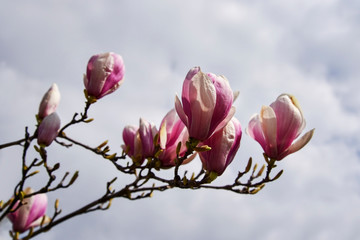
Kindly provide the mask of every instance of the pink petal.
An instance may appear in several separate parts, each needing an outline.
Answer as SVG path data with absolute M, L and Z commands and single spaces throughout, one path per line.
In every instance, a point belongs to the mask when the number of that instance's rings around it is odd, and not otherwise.
M 97 55 L 94 55 L 90 58 L 88 62 L 86 71 L 86 75 L 88 79 L 91 79 L 92 75 L 92 71 L 94 68 L 94 64 L 97 59 L 98 59 L 100 54 L 95 54 Z M 87 85 L 84 86 L 87 88 Z
M 159 135 L 160 147 L 163 149 L 165 149 L 167 140 L 166 122 L 163 122 L 160 126 Z
M 247 134 L 259 143 L 265 152 L 267 144 L 265 138 L 262 127 L 259 114 L 256 114 L 252 116 L 249 121 L 248 127 L 246 130 Z
M 214 171 L 220 175 L 221 175 L 229 164 L 230 164 L 234 157 L 235 147 L 236 151 L 240 143 L 235 126 L 231 120 L 222 130 L 216 132 L 209 138 L 203 142 L 203 145 L 207 145 L 211 147 L 211 150 L 199 153 L 200 158 L 203 164 L 204 169 L 208 171 Z M 228 156 L 231 150 L 232 156 Z
M 175 109 L 173 109 L 169 111 L 163 119 L 160 125 L 160 131 L 159 129 L 160 136 L 159 134 L 160 142 L 160 147 L 164 150 L 166 146 L 169 139 L 170 141 L 173 130 L 174 127 L 178 121 L 182 123 L 177 114 Z
M 99 96 L 107 78 L 110 74 L 110 72 L 105 70 L 104 66 L 108 61 L 107 62 L 107 57 L 103 54 L 98 54 L 100 55 L 95 55 L 91 57 L 88 63 L 87 70 L 87 79 L 88 77 L 87 85 L 85 86 L 87 90 L 89 95 L 94 96 Z
M 190 162 L 195 159 L 195 158 L 197 155 L 197 153 L 193 153 L 195 154 L 190 155 L 188 158 L 183 161 L 183 164 L 186 164 Z
M 288 155 L 293 153 L 299 150 L 305 146 L 311 139 L 314 133 L 315 129 L 312 129 L 306 133 L 299 139 L 288 148 L 282 155 L 280 159 L 281 159 L 287 156 Z
M 266 146 L 265 153 L 270 157 L 277 156 L 277 138 L 276 140 L 277 134 L 277 121 L 276 116 L 274 111 L 271 107 L 267 106 L 263 106 L 261 110 L 260 115 L 261 124 L 263 132 L 266 142 Z
M 125 151 L 129 150 L 127 154 L 131 157 L 134 155 L 135 151 L 135 138 L 138 132 L 139 127 L 131 125 L 127 125 L 123 130 L 122 136 L 125 145 L 123 149 Z
M 199 140 L 203 140 L 209 137 L 209 131 L 214 109 L 216 102 L 216 90 L 210 78 L 202 72 L 199 72 L 195 75 L 194 75 L 191 83 L 189 87 L 189 96 L 190 98 L 192 118 L 189 119 L 190 123 L 190 130 L 189 128 L 190 137 L 194 137 L 194 138 Z
M 142 153 L 144 158 L 153 156 L 154 152 L 154 139 L 155 135 L 157 132 L 156 127 L 152 124 L 141 118 L 140 120 L 140 124 L 139 131 L 141 141 L 142 149 Z
M 175 108 L 178 115 L 182 122 L 187 126 L 189 126 L 189 123 L 188 118 L 184 111 L 180 101 L 177 95 L 175 97 Z
M 214 131 L 215 132 L 219 131 L 221 129 L 226 126 L 226 125 L 233 117 L 235 113 L 236 109 L 234 106 L 232 106 L 229 111 L 228 114 L 224 120 L 223 118 L 223 121 L 219 123 L 217 127 Z
M 49 90 L 45 93 L 39 106 L 38 116 L 41 120 L 42 119 L 54 112 L 59 104 L 61 96 L 58 88 L 57 84 L 53 83 Z
M 279 154 L 287 149 L 302 130 L 302 127 L 304 127 L 304 120 L 301 112 L 293 103 L 289 95 L 284 94 L 279 96 L 275 102 L 270 105 L 274 111 L 276 115 L 277 123 L 277 138 L 278 152 Z
M 167 145 L 177 145 L 177 144 L 180 140 L 185 140 L 182 142 L 184 142 L 188 140 L 188 133 L 188 132 L 186 127 L 181 120 L 178 120 L 173 126 L 171 130 L 168 130 L 168 138 Z M 186 139 L 183 139 L 186 137 L 183 135 L 186 135 L 187 137 Z
M 142 163 L 144 159 L 142 152 L 142 145 L 140 136 L 139 131 L 137 131 L 135 136 L 134 139 L 134 148 L 133 159 L 134 159 L 140 163 Z
M 119 55 L 113 53 L 109 53 L 109 57 L 107 59 L 107 63 L 105 67 L 106 68 L 105 70 L 110 72 L 109 76 L 107 77 L 104 85 L 101 91 L 101 97 L 106 95 L 114 91 L 122 84 L 125 71 L 124 63 L 122 57 Z
M 228 154 L 226 162 L 226 166 L 228 166 L 233 160 L 240 146 L 240 143 L 242 135 L 242 131 L 240 122 L 235 118 L 232 118 L 232 119 L 229 123 L 233 124 L 235 131 L 235 140 L 230 149 Z
M 164 118 L 161 123 L 160 136 L 160 147 L 164 150 L 159 157 L 162 163 L 162 167 L 174 166 L 175 164 L 174 160 L 176 159 L 176 150 L 178 142 L 182 142 L 182 146 L 179 153 L 180 157 L 186 150 L 186 145 L 185 143 L 188 139 L 188 132 L 183 122 L 179 118 L 176 113 L 176 112 L 173 108 Z
M 39 218 L 45 215 L 46 210 L 47 206 L 48 199 L 46 194 L 40 194 L 33 196 L 33 201 L 31 207 L 26 224 L 26 226 L 29 226 L 35 221 Z
M 208 75 L 212 80 L 216 90 L 216 103 L 213 114 L 209 131 L 212 132 L 217 128 L 218 124 L 224 120 L 227 116 L 232 106 L 233 102 L 233 95 L 234 95 L 231 89 L 228 81 L 225 77 L 221 76 L 217 76 L 213 74 L 209 73 Z M 225 124 L 225 126 L 229 120 L 233 117 L 231 116 Z
M 174 125 L 179 118 L 176 113 L 175 109 L 171 109 L 165 116 L 162 121 L 160 125 L 163 125 L 163 123 L 166 123 L 166 128 L 167 132 L 171 130 Z
M 36 220 L 29 225 L 29 228 L 38 226 L 42 224 L 42 223 L 45 224 L 50 222 L 51 220 L 51 218 L 47 216 L 46 217 L 45 215 L 41 217 Z M 45 217 L 44 221 L 43 218 L 43 217 Z
M 10 219 L 12 220 L 13 226 L 13 230 L 16 231 L 23 232 L 27 230 L 27 223 L 31 206 L 33 200 L 32 198 L 28 198 L 24 200 L 24 205 L 21 206 L 16 212 L 12 213 L 13 215 Z
M 201 72 L 200 67 L 192 67 L 194 68 L 190 69 L 183 83 L 182 92 L 182 100 L 183 110 L 189 120 L 191 123 L 192 115 L 190 104 L 190 86 L 192 83 L 192 78 L 199 72 Z

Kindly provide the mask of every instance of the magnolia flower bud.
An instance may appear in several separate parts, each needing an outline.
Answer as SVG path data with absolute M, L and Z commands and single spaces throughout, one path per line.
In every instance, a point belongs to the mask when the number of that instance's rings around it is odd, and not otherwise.
M 88 95 L 98 99 L 102 98 L 104 96 L 113 92 L 122 84 L 125 71 L 125 67 L 121 56 L 111 52 L 94 55 L 91 57 L 87 65 L 86 73 L 84 76 L 84 84 Z
M 236 118 L 232 118 L 224 128 L 216 132 L 209 138 L 200 144 L 209 146 L 211 150 L 198 153 L 203 164 L 203 168 L 209 172 L 216 172 L 219 177 L 223 173 L 226 168 L 233 160 L 235 156 L 240 145 L 241 135 L 242 137 L 242 132 L 240 122 Z
M 58 89 L 58 86 L 54 83 L 53 83 L 49 90 L 45 93 L 39 106 L 38 117 L 40 119 L 42 119 L 54 112 L 55 112 L 56 109 L 60 101 L 60 93 Z
M 45 215 L 48 200 L 46 194 L 37 194 L 23 200 L 23 205 L 19 207 L 16 211 L 10 212 L 7 216 L 12 223 L 13 227 L 13 230 L 21 233 L 31 228 L 31 227 L 35 227 L 40 225 L 43 219 L 42 217 Z M 30 188 L 26 188 L 23 192 L 27 195 L 33 193 L 33 190 Z M 18 208 L 19 201 L 14 205 L 14 209 Z
M 154 157 L 155 153 L 155 148 L 154 139 L 158 131 L 154 124 L 150 123 L 145 120 L 141 118 L 139 127 L 131 126 L 126 126 L 123 131 L 123 136 L 124 144 L 122 147 L 125 152 L 131 157 L 136 164 L 142 164 L 145 158 L 150 157 Z
M 175 101 L 175 108 L 180 118 L 188 129 L 190 137 L 202 141 L 210 137 L 213 133 L 222 128 L 226 125 L 235 113 L 235 109 L 232 105 L 233 101 L 233 93 L 227 79 L 223 76 L 217 76 L 211 73 L 202 73 L 199 67 L 196 67 L 191 69 L 184 80 L 182 92 L 182 105 L 177 95 Z
M 53 113 L 44 118 L 38 128 L 38 132 L 37 141 L 39 145 L 49 146 L 56 137 L 57 137 L 61 122 L 59 117 L 57 113 L 53 111 Z
M 293 142 L 301 133 L 305 127 L 306 124 L 300 107 L 295 97 L 287 94 L 282 94 L 269 106 L 263 106 L 260 113 L 255 115 L 251 118 L 246 132 L 261 145 L 266 155 L 271 158 L 276 160 L 280 160 L 290 154 L 299 150 L 309 142 L 314 132 L 314 128 L 302 136 L 299 140 L 294 143 Z
M 186 146 L 186 142 L 189 138 L 188 132 L 183 122 L 181 121 L 176 112 L 174 108 L 173 110 L 169 111 L 162 121 L 160 126 L 159 135 L 160 146 L 162 150 L 163 150 L 159 156 L 159 160 L 161 161 L 163 167 L 170 167 L 175 166 L 175 160 L 177 157 L 177 148 L 179 141 L 181 144 L 179 151 L 179 157 L 183 157 L 187 149 Z M 193 154 L 187 159 L 182 163 L 187 163 L 193 159 L 197 155 Z
M 139 127 L 138 127 L 130 125 L 128 126 L 124 127 L 122 136 L 123 136 L 124 145 L 122 145 L 122 147 L 126 154 L 134 160 L 139 163 L 142 163 L 144 159 L 142 155 L 141 142 L 139 132 Z

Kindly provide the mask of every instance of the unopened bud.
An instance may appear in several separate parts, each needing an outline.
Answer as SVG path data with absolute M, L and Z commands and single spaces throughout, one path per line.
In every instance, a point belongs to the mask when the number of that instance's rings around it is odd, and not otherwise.
M 94 119 L 95 118 L 92 118 L 84 120 L 85 123 L 89 123 L 93 121 Z
M 121 56 L 111 52 L 99 54 L 92 56 L 88 62 L 86 72 L 84 76 L 84 84 L 87 91 L 87 97 L 88 101 L 90 96 L 96 99 L 99 99 L 113 92 L 122 84 L 124 76 L 125 70 L 123 60 Z
M 260 177 L 262 174 L 265 168 L 265 165 L 263 165 L 256 176 L 256 177 Z
M 176 149 L 176 153 L 178 157 L 179 156 L 182 144 L 182 142 L 178 142 Z
M 71 185 L 75 182 L 79 175 L 79 171 L 76 171 L 70 181 L 68 185 L 70 186 Z
M 217 173 L 213 171 L 210 171 L 212 172 L 208 173 L 206 177 L 207 183 L 211 183 L 213 181 L 218 177 L 218 173 Z
M 106 156 L 105 158 L 108 159 L 112 160 L 116 157 L 116 153 L 114 153 L 114 154 Z
M 194 150 L 197 152 L 205 152 L 211 150 L 211 146 L 210 148 L 208 145 L 204 145 L 199 147 L 194 147 Z
M 27 177 L 30 177 L 35 175 L 40 172 L 37 170 L 33 172 L 28 175 Z
M 59 206 L 59 199 L 56 199 L 55 204 L 54 203 L 55 210 L 57 210 Z
M 251 168 L 252 164 L 252 158 L 250 157 L 247 165 L 245 171 L 245 173 L 249 172 Z
M 38 129 L 38 141 L 37 141 L 40 146 L 44 145 L 45 146 L 49 146 L 56 137 L 57 137 L 61 122 L 59 117 L 57 113 L 53 111 L 53 113 L 44 118 L 40 125 Z
M 277 173 L 277 174 L 271 181 L 277 180 L 282 174 L 283 172 L 283 170 L 282 170 Z
M 183 184 L 186 185 L 187 185 L 188 181 L 188 180 L 185 175 L 182 180 L 183 180 Z
M 109 140 L 106 140 L 103 142 L 98 146 L 97 145 L 97 149 L 100 149 L 106 145 L 107 145 L 108 141 Z
M 50 88 L 45 94 L 39 106 L 38 116 L 37 114 L 37 116 L 39 120 L 41 120 L 55 111 L 60 101 L 60 93 L 56 84 L 54 82 Z

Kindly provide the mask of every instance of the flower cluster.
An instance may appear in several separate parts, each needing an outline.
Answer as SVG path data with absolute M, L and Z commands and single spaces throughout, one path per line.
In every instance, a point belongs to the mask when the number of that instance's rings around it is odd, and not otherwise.
M 189 139 L 189 135 L 185 126 L 176 113 L 175 109 L 171 109 L 163 119 L 158 130 L 155 125 L 141 118 L 140 121 L 139 127 L 131 125 L 126 126 L 123 131 L 123 138 L 124 144 L 122 147 L 126 154 L 133 159 L 134 162 L 141 165 L 146 158 L 152 158 L 156 157 L 160 160 L 162 169 L 175 166 L 177 157 L 183 157 L 187 149 L 186 147 L 186 143 Z M 187 159 L 182 163 L 189 163 L 196 155 L 194 154 Z M 180 142 L 181 146 L 177 153 L 177 147 Z
M 203 147 L 199 154 L 203 167 L 208 173 L 214 173 L 219 177 L 233 160 L 239 148 L 242 135 L 241 123 L 234 117 L 235 109 L 233 105 L 234 95 L 227 79 L 223 76 L 219 76 L 212 73 L 203 73 L 199 67 L 194 67 L 188 72 L 183 83 L 181 101 L 177 95 L 175 101 L 175 111 L 173 108 L 162 120 L 159 132 L 156 126 L 141 119 L 139 127 L 133 126 L 128 126 L 123 129 L 124 150 L 133 160 L 140 164 L 147 158 L 156 158 L 160 160 L 161 166 L 165 168 L 175 166 L 177 159 L 183 157 L 187 149 L 186 141 L 196 142 L 197 147 Z M 275 160 L 279 160 L 303 147 L 312 137 L 314 130 L 308 132 L 294 144 L 292 144 L 305 127 L 305 121 L 295 97 L 283 93 L 277 100 L 268 107 L 263 107 L 260 114 L 251 118 L 247 131 L 250 136 L 260 143 L 267 157 Z M 195 158 L 194 154 L 182 163 L 186 163 Z M 156 149 L 159 144 L 160 148 Z
M 208 152 L 200 152 L 200 156 L 205 170 L 221 175 L 233 159 L 239 146 L 242 132 L 239 121 L 233 118 L 236 109 L 232 106 L 233 102 L 233 93 L 226 78 L 222 76 L 217 76 L 211 73 L 204 74 L 198 66 L 189 71 L 183 84 L 182 99 L 182 104 L 176 96 L 175 108 L 169 111 L 161 122 L 159 132 L 153 123 L 151 124 L 142 119 L 140 121 L 140 127 L 128 126 L 123 129 L 124 150 L 133 160 L 141 164 L 146 157 L 157 158 L 161 163 L 161 167 L 166 168 L 171 167 L 176 165 L 176 160 L 185 156 L 187 149 L 187 143 L 190 139 L 196 142 L 200 147 L 206 145 Z M 195 154 L 192 154 L 181 163 L 187 163 L 195 158 Z M 208 150 L 213 147 L 215 150 Z
M 202 72 L 199 66 L 190 69 L 183 82 L 181 99 L 176 95 L 174 106 L 163 118 L 159 126 L 140 118 L 139 126 L 131 125 L 125 126 L 122 132 L 123 143 L 122 147 L 123 153 L 119 158 L 116 153 L 108 155 L 109 149 L 105 142 L 96 148 L 89 147 L 67 137 L 64 130 L 71 125 L 82 122 L 89 123 L 92 119 L 87 119 L 87 111 L 93 103 L 116 90 L 124 80 L 125 68 L 122 56 L 109 52 L 92 56 L 88 62 L 84 76 L 86 104 L 84 112 L 79 119 L 77 112 L 71 121 L 60 129 L 60 119 L 56 111 L 60 101 L 60 93 L 56 84 L 52 85 L 42 98 L 37 116 L 38 124 L 34 135 L 13 143 L 36 140 L 40 147 L 35 146 L 41 157 L 41 161 L 35 160 L 30 164 L 26 165 L 25 157 L 28 145 L 24 144 L 23 165 L 23 178 L 13 196 L 5 205 L 9 207 L 2 217 L 8 216 L 13 225 L 13 231 L 20 233 L 30 229 L 28 237 L 32 236 L 32 228 L 48 222 L 55 224 L 53 221 L 59 212 L 55 203 L 55 214 L 51 220 L 45 216 L 47 204 L 47 196 L 43 193 L 48 191 L 55 178 L 54 172 L 60 167 L 59 163 L 49 167 L 45 148 L 58 137 L 68 140 L 71 144 L 55 141 L 65 147 L 75 144 L 92 151 L 111 161 L 123 173 L 136 175 L 134 182 L 117 192 L 111 190 L 110 186 L 115 179 L 107 184 L 107 192 L 102 199 L 93 202 L 80 211 L 75 211 L 74 216 L 99 209 L 104 210 L 109 208 L 111 199 L 117 197 L 125 197 L 132 200 L 151 196 L 152 190 L 162 191 L 175 187 L 196 189 L 222 175 L 233 160 L 239 148 L 242 137 L 242 126 L 235 116 L 235 109 L 233 102 L 237 94 L 233 92 L 225 76 Z M 263 106 L 259 114 L 252 115 L 246 130 L 247 134 L 261 145 L 268 166 L 266 176 L 260 181 L 253 184 L 252 181 L 260 176 L 265 168 L 265 164 L 255 176 L 256 164 L 247 183 L 241 183 L 239 179 L 251 169 L 251 157 L 244 172 L 239 172 L 234 184 L 213 188 L 231 190 L 237 193 L 255 194 L 268 182 L 275 180 L 281 175 L 282 170 L 272 179 L 269 173 L 275 165 L 274 163 L 299 150 L 309 142 L 315 132 L 313 128 L 297 140 L 305 127 L 305 120 L 301 109 L 295 97 L 288 94 L 282 94 L 269 106 Z M 36 192 L 30 188 L 22 190 L 26 179 L 38 173 L 39 171 L 28 173 L 30 168 L 44 166 L 49 176 L 49 181 L 45 187 Z M 178 174 L 178 167 L 195 159 L 198 154 L 203 167 L 198 175 L 188 180 L 185 173 L 182 179 Z M 174 168 L 174 178 L 169 180 L 158 177 L 151 170 Z M 63 183 L 68 173 L 52 191 L 70 186 L 78 176 L 77 171 L 67 185 Z M 139 189 L 151 179 L 161 182 L 163 186 Z M 127 156 L 132 159 L 123 166 L 116 161 Z M 0 200 L 0 213 L 5 207 Z M 131 198 L 131 191 L 139 195 Z M 108 208 L 102 205 L 109 201 Z M 57 222 L 66 221 L 66 217 Z M 5 144 L 2 146 L 10 146 L 13 144 Z M 201 175 L 205 176 L 199 181 Z
M 181 101 L 177 95 L 175 99 L 175 107 L 167 113 L 158 128 L 153 124 L 141 118 L 138 126 L 130 125 L 125 127 L 122 134 L 124 143 L 122 147 L 125 153 L 140 166 L 146 158 L 155 158 L 159 160 L 162 168 L 172 167 L 176 165 L 176 159 L 184 157 L 187 150 L 187 144 L 188 140 L 195 141 L 197 146 L 202 147 L 207 146 L 206 150 L 200 151 L 199 154 L 204 170 L 221 175 L 234 158 L 239 148 L 242 135 L 241 123 L 234 117 L 235 109 L 233 105 L 234 94 L 227 80 L 224 76 L 201 72 L 200 67 L 193 67 L 187 74 L 183 83 Z M 305 121 L 301 109 L 294 96 L 282 94 L 269 106 L 263 106 L 260 113 L 251 117 L 247 131 L 249 135 L 260 143 L 266 155 L 271 159 L 280 160 L 286 156 L 302 148 L 312 137 L 314 130 L 308 132 L 296 142 L 292 144 L 305 127 Z M 103 53 L 92 56 L 88 63 L 84 77 L 84 83 L 87 96 L 96 100 L 101 98 L 110 93 L 114 92 L 123 82 L 125 69 L 122 57 L 114 53 Z M 42 120 L 38 130 L 38 144 L 48 146 L 56 138 L 60 125 L 60 120 L 55 111 L 60 99 L 60 94 L 56 84 L 53 84 L 42 100 L 39 109 L 38 118 Z M 186 163 L 196 158 L 194 153 L 182 162 Z

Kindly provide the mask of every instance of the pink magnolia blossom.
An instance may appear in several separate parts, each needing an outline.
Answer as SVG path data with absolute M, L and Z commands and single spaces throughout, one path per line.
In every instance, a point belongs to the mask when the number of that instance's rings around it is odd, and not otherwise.
M 48 91 L 47 91 L 43 97 L 39 107 L 38 115 L 39 119 L 42 119 L 54 112 L 59 104 L 61 96 L 57 85 L 54 82 Z
M 57 137 L 61 122 L 59 117 L 57 113 L 55 112 L 54 112 L 44 118 L 40 124 L 38 128 L 38 132 L 37 141 L 39 145 L 49 146 L 56 137 Z
M 42 218 L 45 214 L 48 200 L 46 194 L 37 194 L 23 200 L 23 205 L 19 207 L 16 211 L 10 212 L 7 216 L 12 223 L 13 227 L 13 230 L 19 232 L 23 232 L 33 227 L 40 225 L 43 219 Z M 26 188 L 23 192 L 28 195 L 34 192 L 31 188 Z M 14 207 L 15 210 L 19 203 L 19 202 L 17 202 Z
M 181 147 L 179 153 L 180 157 L 184 156 L 187 149 L 186 146 L 186 142 L 189 138 L 188 132 L 183 122 L 181 121 L 176 112 L 174 108 L 167 113 L 167 114 L 162 121 L 160 127 L 159 136 L 160 146 L 163 151 L 159 156 L 159 158 L 162 164 L 162 167 L 170 167 L 175 166 L 175 160 L 177 157 L 176 151 L 178 143 L 181 142 Z M 193 159 L 196 155 L 194 154 L 184 161 L 184 163 L 187 163 Z
M 122 84 L 124 76 L 125 71 L 125 67 L 121 56 L 111 52 L 107 52 L 109 53 L 104 53 L 95 55 L 91 57 L 87 65 L 86 73 L 84 76 L 84 84 L 87 91 L 88 95 L 99 99 L 113 92 Z
M 282 94 L 269 106 L 263 106 L 260 113 L 253 116 L 250 120 L 247 131 L 249 135 L 257 141 L 262 147 L 266 155 L 271 158 L 276 160 L 280 160 L 290 154 L 299 150 L 309 142 L 314 132 L 314 129 L 310 130 L 294 143 L 293 142 L 301 133 L 305 127 L 306 124 L 300 107 L 295 97 L 287 94 Z
M 175 108 L 180 118 L 188 129 L 190 137 L 202 141 L 210 137 L 213 133 L 222 128 L 226 125 L 235 113 L 235 109 L 232 105 L 233 101 L 233 93 L 229 85 L 228 81 L 224 76 L 220 76 L 210 73 L 203 73 L 200 69 L 200 67 L 193 67 L 188 73 L 184 81 L 182 91 L 182 105 L 177 95 L 175 101 Z
M 145 158 L 149 157 L 153 157 L 155 154 L 155 147 L 154 140 L 155 136 L 158 132 L 158 131 L 153 123 L 150 123 L 145 120 L 141 118 L 139 127 L 133 126 L 126 126 L 123 131 L 123 136 L 124 144 L 122 147 L 127 154 L 138 164 L 142 164 Z
M 139 127 L 128 125 L 123 130 L 123 135 L 122 133 L 124 144 L 125 145 L 122 145 L 123 150 L 125 151 L 127 155 L 137 162 L 142 163 L 144 159 L 142 155 L 141 142 L 139 132 Z
M 233 117 L 227 124 L 224 128 L 216 132 L 209 138 L 199 145 L 208 145 L 212 150 L 198 153 L 203 164 L 204 169 L 209 172 L 215 172 L 219 177 L 224 172 L 226 168 L 233 160 L 236 154 L 239 147 L 242 134 L 241 126 L 239 121 Z

